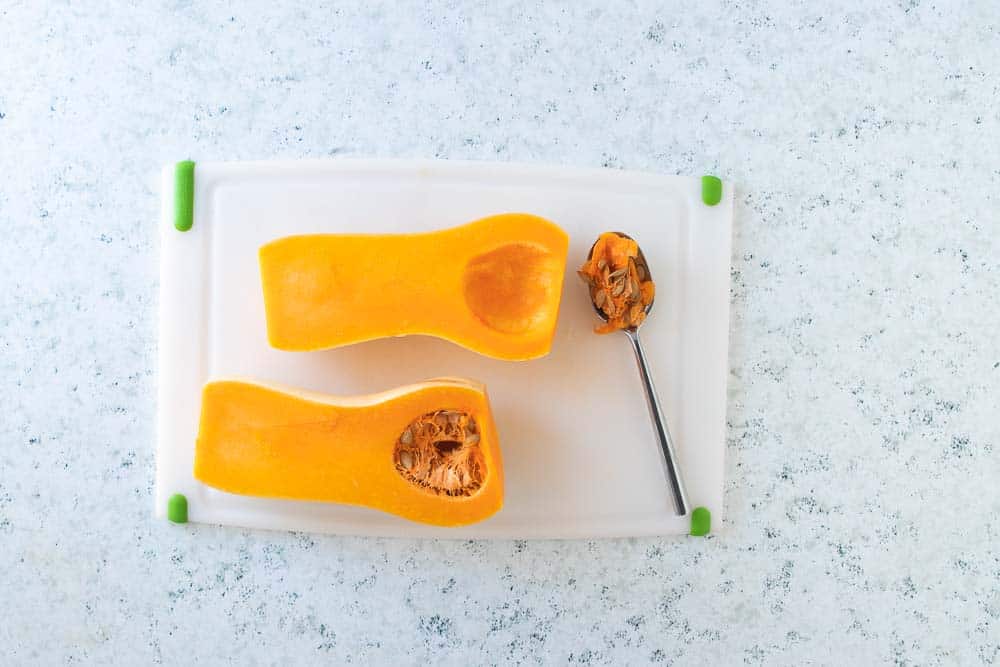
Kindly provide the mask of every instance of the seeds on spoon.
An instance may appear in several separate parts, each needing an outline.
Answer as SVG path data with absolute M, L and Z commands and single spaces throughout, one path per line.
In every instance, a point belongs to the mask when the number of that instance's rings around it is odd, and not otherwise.
M 607 321 L 595 329 L 598 333 L 607 333 L 623 328 L 637 326 L 645 319 L 645 313 L 652 301 L 654 292 L 648 269 L 640 256 L 637 243 L 633 240 L 614 232 L 606 232 L 600 236 L 592 248 L 590 256 L 577 273 L 589 286 L 590 296 L 595 307 L 606 315 Z

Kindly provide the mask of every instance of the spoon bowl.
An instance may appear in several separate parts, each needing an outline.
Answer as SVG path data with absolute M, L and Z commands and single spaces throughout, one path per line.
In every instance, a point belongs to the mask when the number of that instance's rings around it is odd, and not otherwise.
M 645 279 L 654 282 L 645 257 L 640 246 L 637 243 L 638 254 L 635 260 L 635 265 L 645 272 Z M 591 302 L 594 309 L 598 316 L 606 323 L 609 319 L 607 315 L 591 298 Z M 654 298 L 646 306 L 644 310 L 647 317 L 650 313 L 655 299 L 655 293 Z M 636 240 L 623 232 L 616 231 L 611 233 L 633 241 Z M 588 262 L 592 257 L 597 241 L 593 243 L 587 255 Z M 628 327 L 624 330 L 637 330 L 640 325 Z

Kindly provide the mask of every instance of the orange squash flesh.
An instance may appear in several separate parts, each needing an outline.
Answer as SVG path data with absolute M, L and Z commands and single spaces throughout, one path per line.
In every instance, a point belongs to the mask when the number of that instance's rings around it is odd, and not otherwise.
M 363 397 L 336 397 L 235 380 L 214 381 L 205 385 L 193 475 L 200 481 L 227 492 L 257 496 L 354 504 L 385 511 L 414 521 L 441 526 L 456 526 L 481 521 L 498 511 L 503 503 L 503 476 L 502 461 L 489 403 L 483 385 L 456 379 L 437 379 Z M 440 459 L 473 450 L 482 480 L 469 495 L 450 495 L 418 484 L 401 474 L 399 447 L 401 435 L 416 419 L 443 410 L 456 411 L 475 421 L 475 435 L 455 452 L 435 453 Z M 412 466 L 413 452 L 403 454 L 405 464 Z M 412 444 L 411 435 L 402 439 Z
M 281 350 L 304 351 L 332 348 L 382 337 L 422 334 L 439 337 L 494 358 L 522 361 L 548 354 L 555 331 L 568 247 L 568 235 L 552 222 L 534 215 L 515 213 L 489 217 L 454 228 L 419 234 L 325 234 L 285 237 L 262 246 L 259 255 L 269 342 Z

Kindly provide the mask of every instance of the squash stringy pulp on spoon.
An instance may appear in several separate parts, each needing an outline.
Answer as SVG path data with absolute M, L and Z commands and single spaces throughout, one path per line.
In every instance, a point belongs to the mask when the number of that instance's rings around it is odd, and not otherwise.
M 607 321 L 596 327 L 595 332 L 602 334 L 637 326 L 645 320 L 647 307 L 652 303 L 655 293 L 654 282 L 650 279 L 648 268 L 642 263 L 637 242 L 614 232 L 604 232 L 594 245 L 589 259 L 581 267 L 577 273 L 588 286 L 593 303 L 606 315 Z

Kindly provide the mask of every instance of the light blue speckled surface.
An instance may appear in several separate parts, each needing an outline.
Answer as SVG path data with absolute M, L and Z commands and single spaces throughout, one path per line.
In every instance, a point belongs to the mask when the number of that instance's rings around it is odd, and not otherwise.
M 0 662 L 7 664 L 301 664 L 640 663 L 709 664 L 1000 664 L 1000 345 L 1000 238 L 997 213 L 1000 188 L 1000 30 L 993 2 L 933 3 L 913 0 L 888 6 L 732 2 L 666 10 L 578 1 L 572 10 L 494 3 L 321 9 L 289 3 L 144 3 L 104 13 L 65 3 L 6 2 L 0 8 L 0 229 L 0 593 Z M 152 520 L 158 196 L 151 186 L 160 165 L 185 157 L 206 160 L 336 155 L 507 160 L 721 175 L 737 183 L 725 535 L 708 539 L 565 542 L 442 543 L 338 538 L 174 525 Z

